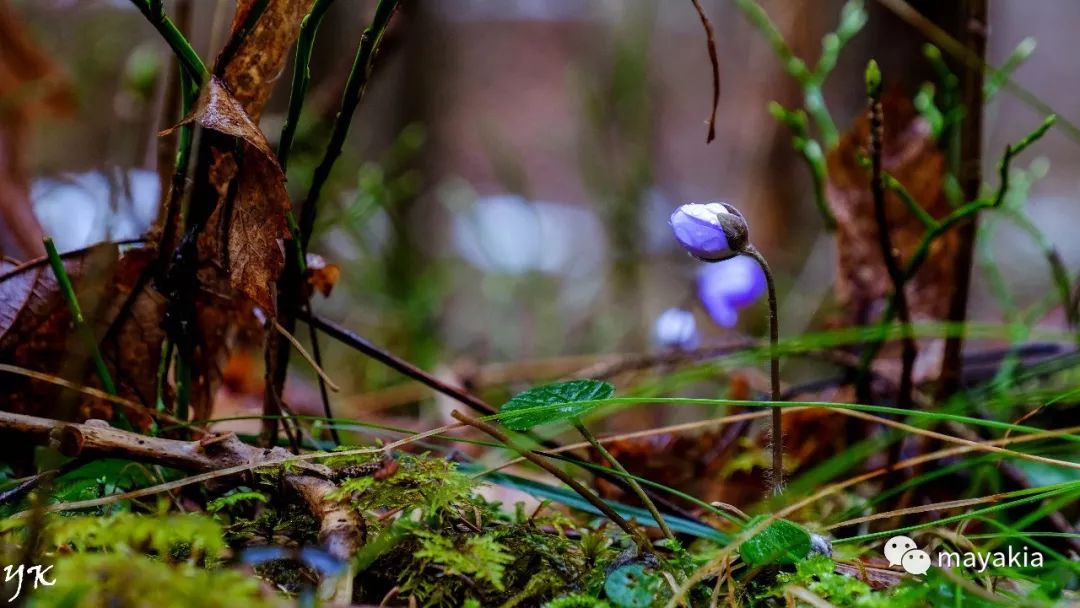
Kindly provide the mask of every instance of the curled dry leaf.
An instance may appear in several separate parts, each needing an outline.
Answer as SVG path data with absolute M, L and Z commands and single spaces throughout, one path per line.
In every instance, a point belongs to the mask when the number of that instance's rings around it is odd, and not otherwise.
M 242 143 L 239 156 L 234 156 L 231 151 L 211 150 L 215 156 L 210 177 L 220 197 L 202 237 L 211 241 L 210 250 L 218 252 L 216 262 L 228 272 L 231 286 L 249 297 L 252 301 L 270 314 L 275 310 L 272 289 L 284 265 L 282 241 L 290 237 L 286 217 L 290 205 L 285 186 L 285 177 L 264 135 L 219 79 L 211 78 L 204 86 L 194 110 L 181 124 L 194 122 L 205 128 L 237 139 Z
M 243 28 L 256 4 L 257 0 L 239 0 L 231 28 L 230 40 L 225 48 L 230 51 L 227 57 L 223 55 L 218 57 L 218 62 L 227 61 L 226 65 L 217 65 L 215 71 L 222 79 L 250 117 L 257 122 L 277 78 L 281 75 L 291 47 L 298 35 L 301 23 L 310 10 L 313 0 L 269 0 L 254 26 L 243 38 L 242 42 L 236 43 L 243 34 Z
M 863 114 L 827 156 L 828 177 L 827 195 L 837 222 L 838 267 L 835 290 L 838 301 L 848 312 L 849 322 L 864 323 L 879 316 L 892 287 L 878 247 L 878 231 L 869 181 L 869 169 L 859 161 L 867 152 L 870 131 L 867 118 Z M 941 218 L 949 213 L 950 208 L 943 190 L 945 161 L 924 119 L 918 116 L 909 100 L 894 90 L 883 98 L 884 134 L 882 162 L 885 171 L 895 177 L 932 217 Z M 941 319 L 946 316 L 953 277 L 953 259 L 957 246 L 955 235 L 948 234 L 936 241 L 919 271 L 905 287 L 913 321 Z M 890 190 L 886 194 L 886 210 L 891 238 L 904 266 L 908 263 L 927 229 L 896 194 Z M 915 375 L 918 380 L 927 380 L 939 367 L 930 361 L 941 350 L 928 341 L 920 345 Z M 887 368 L 891 347 L 883 351 L 881 359 Z

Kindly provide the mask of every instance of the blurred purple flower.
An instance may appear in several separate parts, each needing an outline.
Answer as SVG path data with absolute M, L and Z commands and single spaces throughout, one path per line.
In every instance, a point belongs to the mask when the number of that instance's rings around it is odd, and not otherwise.
M 714 322 L 723 327 L 734 327 L 738 318 L 738 310 L 751 304 L 765 293 L 767 286 L 765 274 L 755 259 L 745 256 L 740 256 L 702 267 L 698 275 L 697 287 L 700 300 Z
M 678 308 L 669 308 L 659 315 L 656 320 L 654 330 L 654 339 L 657 346 L 662 348 L 679 349 L 685 350 L 694 348 L 698 345 L 699 339 L 694 315 L 689 311 Z
M 715 262 L 729 259 L 737 255 L 748 245 L 748 232 L 745 220 L 742 215 L 735 207 L 723 202 L 703 203 L 688 203 L 677 208 L 669 218 L 669 223 L 677 240 L 693 256 L 703 261 Z

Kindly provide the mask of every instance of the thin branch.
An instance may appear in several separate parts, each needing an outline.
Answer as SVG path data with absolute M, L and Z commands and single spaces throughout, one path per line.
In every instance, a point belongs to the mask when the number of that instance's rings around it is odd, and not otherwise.
M 460 422 L 473 427 L 491 436 L 561 481 L 586 500 L 633 538 L 642 550 L 646 550 L 650 547 L 650 543 L 643 533 L 628 522 L 605 502 L 566 473 L 540 456 L 519 444 L 493 425 L 454 410 L 451 415 Z
M 263 449 L 243 443 L 232 433 L 196 441 L 186 441 L 146 436 L 113 428 L 103 421 L 76 424 L 0 411 L 0 431 L 13 432 L 41 444 L 56 442 L 62 454 L 74 458 L 118 457 L 205 473 L 216 473 L 231 469 L 241 472 L 261 466 L 274 466 L 289 460 L 288 452 L 280 448 Z M 330 554 L 348 564 L 365 541 L 366 532 L 363 520 L 353 511 L 328 497 L 337 487 L 329 478 L 332 472 L 326 466 L 305 462 L 297 462 L 293 472 L 283 475 L 284 483 L 302 499 L 321 524 L 319 538 Z M 325 596 L 347 601 L 351 598 L 351 581 L 340 580 L 324 581 Z M 45 510 L 54 512 L 60 505 L 49 505 Z M 351 580 L 350 573 L 343 576 Z
M 400 373 L 460 402 L 477 412 L 486 415 L 497 415 L 497 410 L 482 400 L 468 392 L 446 383 L 409 362 L 375 345 L 366 339 L 327 319 L 301 311 L 297 318 L 312 325 L 322 332 Z
M 716 116 L 720 95 L 720 80 L 718 56 L 715 41 L 714 29 L 699 0 L 691 0 L 696 11 L 701 21 L 706 34 L 708 52 L 712 70 L 712 102 L 710 116 L 708 122 L 708 129 L 706 143 L 711 143 L 715 138 L 715 128 Z
M 609 464 L 615 470 L 620 473 L 630 486 L 633 492 L 643 504 L 656 522 L 664 536 L 671 540 L 676 539 L 667 524 L 655 505 L 631 474 L 623 466 L 597 439 L 587 427 L 577 419 L 574 425 L 586 440 Z
M 201 83 L 209 73 L 202 60 L 183 34 L 164 12 L 161 1 L 154 1 L 153 6 L 146 0 L 132 0 L 132 2 L 158 31 L 174 52 L 187 74 L 197 82 Z
M 320 379 L 323 380 L 328 387 L 336 392 L 340 391 L 340 387 L 334 382 L 306 350 L 302 346 L 297 338 L 284 329 L 276 320 L 271 320 L 275 330 L 281 333 L 292 345 L 310 365 Z

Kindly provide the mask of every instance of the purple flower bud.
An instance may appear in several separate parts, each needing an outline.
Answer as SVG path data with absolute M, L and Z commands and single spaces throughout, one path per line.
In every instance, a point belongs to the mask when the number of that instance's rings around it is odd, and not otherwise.
M 698 345 L 699 337 L 697 331 L 695 319 L 692 312 L 679 308 L 669 308 L 659 315 L 656 320 L 654 330 L 654 339 L 657 346 L 662 348 L 681 349 L 693 349 Z
M 691 255 L 703 261 L 714 262 L 729 259 L 738 255 L 748 244 L 748 230 L 745 220 L 740 212 L 730 204 L 722 202 L 705 203 L 686 203 L 675 210 L 670 217 L 669 222 L 677 240 Z
M 755 259 L 744 256 L 740 256 L 702 267 L 698 276 L 697 286 L 700 300 L 714 322 L 723 327 L 733 327 L 738 321 L 738 310 L 751 304 L 765 293 L 767 287 L 765 274 Z

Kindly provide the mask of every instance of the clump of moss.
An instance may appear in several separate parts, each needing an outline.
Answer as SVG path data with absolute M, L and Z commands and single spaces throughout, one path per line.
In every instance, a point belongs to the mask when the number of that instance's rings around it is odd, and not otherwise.
M 141 608 L 146 606 L 186 608 L 192 606 L 208 608 L 231 608 L 237 606 L 264 608 L 281 606 L 280 598 L 262 588 L 257 579 L 234 570 L 201 568 L 189 563 L 171 565 L 149 557 L 109 553 L 75 553 L 59 559 L 50 574 L 55 582 L 53 586 L 23 591 L 30 593 L 28 605 L 37 608 L 95 608 L 103 605 L 118 608 Z

